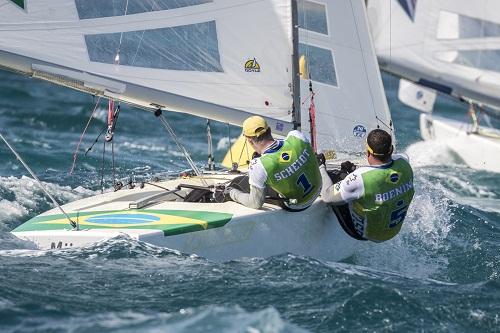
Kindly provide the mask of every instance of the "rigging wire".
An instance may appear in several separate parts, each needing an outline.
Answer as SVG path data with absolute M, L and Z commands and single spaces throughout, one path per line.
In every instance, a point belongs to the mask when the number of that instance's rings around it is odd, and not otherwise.
M 369 88 L 370 100 L 372 108 L 374 114 L 377 119 L 377 112 L 375 107 L 375 103 L 373 94 L 371 82 L 368 76 L 368 71 L 364 52 L 361 52 L 362 64 L 363 62 L 364 75 Z M 356 19 L 357 16 L 355 14 L 352 2 L 350 2 L 351 11 L 354 18 L 354 22 L 355 30 L 359 47 L 360 50 L 364 50 L 363 45 L 362 47 L 360 35 L 359 33 L 358 22 Z
M 146 29 L 144 29 L 141 34 L 141 38 L 140 39 L 137 47 L 133 58 L 132 59 L 131 65 L 133 66 L 135 63 L 136 58 L 138 54 L 140 48 L 142 44 L 144 36 Z M 155 1 L 152 1 L 151 12 L 153 12 L 155 7 L 156 3 Z
M 101 190 L 101 194 L 105 193 L 104 192 L 104 168 L 105 154 L 106 146 L 106 142 L 104 139 L 103 144 L 102 156 L 101 165 L 101 180 L 100 184 Z
M 74 168 L 75 167 L 79 148 L 83 140 L 83 138 L 90 124 L 91 120 L 92 120 L 99 105 L 100 104 L 101 96 L 99 96 L 96 103 L 92 113 L 81 135 L 73 156 L 73 160 L 71 168 L 68 175 L 72 175 Z
M 211 171 L 215 170 L 215 165 L 213 153 L 213 147 L 211 130 L 210 121 L 211 120 L 207 119 L 207 123 L 206 127 L 207 133 L 208 155 L 208 162 L 207 160 L 208 165 L 208 169 Z
M 228 134 L 229 148 L 231 163 L 232 166 L 234 166 L 234 162 L 235 163 L 233 158 L 232 147 L 231 141 L 230 128 L 230 124 L 228 123 L 227 122 Z
M 159 108 L 155 113 L 160 119 L 161 122 L 176 144 L 179 150 L 184 156 L 190 166 L 195 173 L 200 179 L 205 186 L 208 186 L 208 184 L 202 175 L 202 174 L 194 162 L 186 149 L 182 144 L 172 128 L 166 119 Z
M 313 147 L 314 152 L 317 152 L 317 143 L 316 122 L 316 110 L 314 100 L 315 93 L 314 92 L 312 84 L 312 80 L 310 79 L 309 83 L 310 99 L 310 103 L 308 111 L 309 115 L 310 131 L 311 143 L 312 149 Z
M 245 152 L 245 147 L 247 147 L 247 140 L 245 140 L 244 144 L 241 150 L 240 155 L 238 159 L 238 167 L 240 166 L 240 162 L 243 155 L 244 150 Z M 247 150 L 247 162 L 249 161 L 248 154 L 248 147 Z
M 116 55 L 114 60 L 115 64 L 116 65 L 120 65 L 120 53 L 122 44 L 123 34 L 124 33 L 123 30 L 120 34 L 119 44 Z M 128 11 L 129 0 L 127 0 L 126 3 L 124 16 L 126 16 Z
M 116 180 L 115 163 L 115 158 L 114 145 L 114 141 L 115 140 L 111 141 L 112 159 L 112 169 L 113 185 L 113 189 L 114 187 L 116 192 Z
M 36 175 L 20 156 L 9 143 L 4 136 L 0 132 L 0 137 L 11 151 L 30 174 L 43 191 L 50 199 L 57 208 L 62 212 L 69 222 L 73 230 L 78 230 L 78 224 L 72 220 L 69 216 L 55 199 L 47 190 L 41 182 Z

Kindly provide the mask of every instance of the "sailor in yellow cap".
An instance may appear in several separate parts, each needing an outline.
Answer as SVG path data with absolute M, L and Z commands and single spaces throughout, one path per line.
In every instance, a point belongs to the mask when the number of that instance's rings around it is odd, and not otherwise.
M 237 189 L 231 189 L 229 193 L 232 200 L 248 207 L 258 209 L 264 204 L 266 184 L 282 197 L 285 210 L 298 211 L 308 208 L 319 195 L 321 190 L 321 176 L 319 172 L 318 163 L 314 152 L 307 138 L 300 132 L 295 130 L 290 132 L 284 140 L 275 140 L 271 134 L 271 130 L 263 117 L 253 116 L 245 120 L 243 124 L 243 133 L 247 141 L 260 156 L 253 159 L 250 163 L 248 176 L 250 188 L 249 194 Z

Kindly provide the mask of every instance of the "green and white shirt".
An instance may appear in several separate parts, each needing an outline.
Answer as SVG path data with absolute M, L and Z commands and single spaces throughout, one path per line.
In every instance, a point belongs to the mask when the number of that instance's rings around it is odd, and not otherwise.
M 393 237 L 399 232 L 414 194 L 413 181 L 413 172 L 406 155 L 394 155 L 392 161 L 386 164 L 377 166 L 365 166 L 357 169 L 340 182 L 335 184 L 335 192 L 340 192 L 343 201 L 349 203 L 352 220 L 358 234 L 367 239 L 378 242 L 384 241 Z
M 264 189 L 267 184 L 271 187 L 283 197 L 289 200 L 286 205 L 293 209 L 302 209 L 308 207 L 318 196 L 321 190 L 321 176 L 319 172 L 316 156 L 307 138 L 300 131 L 290 131 L 285 140 L 277 140 L 267 148 L 261 157 L 252 160 L 249 167 L 249 184 L 257 188 Z

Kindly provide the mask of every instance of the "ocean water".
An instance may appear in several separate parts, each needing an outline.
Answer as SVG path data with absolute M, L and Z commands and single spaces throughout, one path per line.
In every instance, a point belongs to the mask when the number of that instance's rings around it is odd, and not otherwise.
M 40 251 L 10 235 L 10 230 L 51 207 L 51 203 L 37 187 L 4 145 L 0 147 L 0 332 L 379 332 L 500 332 L 500 179 L 497 174 L 469 169 L 445 146 L 420 140 L 417 113 L 398 102 L 396 97 L 397 81 L 385 75 L 384 82 L 396 129 L 399 150 L 409 154 L 415 170 L 416 195 L 400 235 L 395 239 L 360 252 L 341 262 L 324 262 L 291 253 L 269 258 L 251 258 L 219 263 L 138 242 L 125 238 L 117 238 L 82 249 L 55 251 Z M 74 150 L 95 102 L 90 96 L 6 72 L 0 72 L 0 128 L 57 199 L 63 203 L 97 193 L 100 189 L 101 145 L 96 145 L 87 157 L 80 155 L 73 175 L 69 176 Z M 119 119 L 115 145 L 117 176 L 124 181 L 178 173 L 187 166 L 156 118 L 150 113 L 124 106 Z M 202 163 L 206 158 L 205 119 L 169 113 L 169 119 L 197 162 Z M 107 106 L 102 102 L 97 110 L 82 147 L 87 148 L 105 125 Z M 437 105 L 437 113 L 465 120 L 466 107 L 441 97 Z M 228 144 L 226 125 L 212 124 L 217 159 L 221 160 Z M 108 160 L 105 186 L 110 187 L 110 164 Z M 237 128 L 231 127 L 232 136 L 236 136 Z

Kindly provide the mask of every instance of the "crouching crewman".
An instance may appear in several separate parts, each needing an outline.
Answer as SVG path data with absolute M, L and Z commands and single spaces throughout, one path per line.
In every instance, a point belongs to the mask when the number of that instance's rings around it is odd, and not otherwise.
M 340 182 L 333 184 L 327 172 L 324 164 L 319 165 L 323 183 L 322 197 L 324 201 L 333 205 L 344 205 L 348 203 L 350 214 L 344 214 L 345 219 L 341 219 L 341 225 L 348 234 L 357 239 L 378 242 L 389 240 L 399 233 L 401 227 L 414 194 L 413 181 L 413 172 L 406 156 L 393 154 L 392 136 L 382 129 L 375 129 L 369 133 L 366 144 L 367 158 L 369 166 L 360 167 L 350 174 Z

